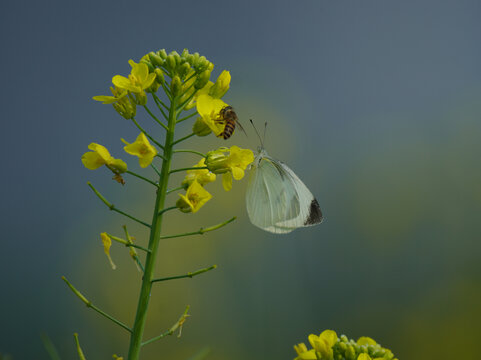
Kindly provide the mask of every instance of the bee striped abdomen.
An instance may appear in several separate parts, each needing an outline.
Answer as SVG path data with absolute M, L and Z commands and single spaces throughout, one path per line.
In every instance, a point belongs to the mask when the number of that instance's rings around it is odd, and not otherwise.
M 227 121 L 225 125 L 224 130 L 221 135 L 223 136 L 223 139 L 227 139 L 231 137 L 235 129 L 235 121 Z

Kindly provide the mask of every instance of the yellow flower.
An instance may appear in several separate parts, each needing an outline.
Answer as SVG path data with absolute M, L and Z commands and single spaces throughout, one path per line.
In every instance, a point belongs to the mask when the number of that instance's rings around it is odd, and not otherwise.
M 116 268 L 116 266 L 113 261 L 110 255 L 110 248 L 112 243 L 110 238 L 107 233 L 104 232 L 99 235 L 101 235 L 101 239 L 104 247 L 104 251 L 108 259 L 113 270 L 117 269 Z
M 216 175 L 207 169 L 201 169 L 197 170 L 187 170 L 186 175 L 182 183 L 185 188 L 189 187 L 193 182 L 195 180 L 201 185 L 203 186 L 208 183 L 216 180 Z M 193 167 L 205 167 L 205 158 L 203 158 Z
M 120 159 L 116 159 L 112 157 L 107 149 L 103 146 L 99 144 L 95 143 L 91 143 L 87 148 L 93 151 L 87 152 L 82 156 L 81 160 L 85 167 L 91 170 L 94 170 L 104 165 L 106 165 L 116 175 L 127 171 L 127 166 L 125 162 Z
M 112 79 L 112 83 L 119 88 L 126 90 L 138 96 L 138 103 L 142 105 L 146 104 L 146 96 L 144 90 L 150 87 L 153 83 L 156 77 L 156 73 L 149 73 L 148 66 L 144 63 L 136 63 L 132 60 L 129 60 L 129 63 L 132 67 L 131 73 L 129 74 L 128 78 L 120 75 L 115 75 Z
M 216 136 L 220 136 L 224 129 L 225 125 L 223 121 L 218 121 L 220 120 L 219 115 L 221 110 L 228 105 L 220 99 L 214 98 L 207 94 L 202 94 L 197 97 L 196 103 L 197 111 L 200 116 L 194 125 L 194 132 L 197 134 L 196 128 L 202 128 L 212 131 Z
M 218 99 L 222 98 L 229 89 L 231 78 L 230 72 L 225 70 L 219 75 L 219 76 L 214 84 L 210 87 L 209 91 L 209 95 L 213 97 Z
M 196 103 L 197 111 L 201 117 L 196 120 L 193 131 L 199 136 L 203 136 L 208 135 L 212 131 L 216 136 L 220 136 L 224 129 L 224 124 L 219 117 L 221 109 L 229 105 L 220 100 L 229 89 L 231 77 L 228 71 L 224 70 L 219 76 L 215 83 L 209 81 L 202 89 L 198 90 L 194 98 Z
M 132 119 L 136 114 L 136 105 L 135 103 L 128 94 L 127 90 L 122 89 L 115 87 L 116 88 L 110 87 L 113 96 L 104 96 L 102 95 L 98 96 L 94 96 L 93 99 L 97 101 L 102 101 L 103 104 L 112 104 L 115 110 L 122 116 L 126 119 Z
M 308 339 L 311 345 L 315 351 L 321 354 L 321 359 L 332 359 L 333 353 L 332 346 L 337 342 L 338 338 L 336 332 L 331 330 L 325 330 L 318 336 L 313 334 L 309 335 Z
M 232 146 L 230 149 L 226 148 L 222 148 L 208 153 L 205 163 L 209 170 L 217 174 L 222 173 L 222 183 L 225 190 L 228 191 L 232 189 L 232 178 L 239 180 L 244 177 L 244 171 L 248 165 L 254 161 L 254 153 L 249 149 L 242 149 L 236 146 Z
M 360 345 L 375 345 L 377 344 L 376 341 L 369 337 L 361 337 L 357 340 L 357 344 Z
M 314 349 L 308 350 L 307 349 L 306 345 L 303 343 L 301 343 L 297 345 L 293 345 L 295 350 L 298 355 L 299 356 L 294 359 L 297 360 L 313 360 L 317 359 Z
M 142 168 L 149 166 L 153 160 L 153 159 L 157 154 L 156 148 L 151 145 L 144 133 L 140 133 L 139 135 L 133 143 L 129 143 L 123 139 L 120 139 L 127 145 L 123 148 L 127 153 L 139 157 L 139 163 Z
M 179 194 L 180 198 L 175 205 L 183 212 L 197 212 L 206 202 L 212 198 L 212 195 L 208 192 L 199 184 L 197 180 L 194 180 L 187 190 L 185 195 Z

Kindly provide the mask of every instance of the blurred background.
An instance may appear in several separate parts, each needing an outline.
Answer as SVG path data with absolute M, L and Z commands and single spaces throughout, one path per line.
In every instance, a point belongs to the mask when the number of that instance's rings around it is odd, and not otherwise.
M 191 139 L 182 146 L 205 151 L 228 144 L 255 149 L 259 143 L 247 119 L 268 123 L 266 146 L 269 154 L 285 162 L 299 175 L 317 197 L 325 215 L 324 224 L 277 237 L 252 226 L 247 219 L 244 198 L 246 181 L 235 182 L 232 192 L 224 192 L 219 182 L 208 188 L 215 196 L 197 215 L 170 212 L 166 217 L 165 234 L 198 229 L 237 216 L 238 220 L 224 229 L 202 236 L 166 240 L 161 243 L 157 272 L 159 277 L 182 274 L 217 263 L 218 269 L 197 277 L 157 284 L 152 294 L 146 338 L 168 330 L 189 303 L 192 307 L 181 338 L 171 337 L 144 347 L 143 359 L 185 359 L 210 348 L 208 359 L 294 359 L 293 344 L 307 341 L 307 336 L 329 328 L 349 337 L 370 336 L 403 359 L 478 359 L 481 334 L 481 139 L 481 3 L 475 0 L 398 2 L 392 1 L 132 1 L 5 1 L 0 3 L 1 86 L 1 169 L 0 353 L 16 359 L 48 359 L 39 334 L 48 334 L 63 359 L 76 359 L 72 333 L 78 332 L 87 359 L 108 359 L 114 354 L 127 356 L 128 334 L 84 306 L 60 280 L 63 274 L 98 306 L 129 324 L 133 321 L 141 279 L 125 248 L 113 245 L 111 254 L 119 269 L 111 271 L 98 235 L 102 230 L 121 236 L 124 223 L 140 244 L 147 244 L 146 231 L 107 209 L 85 185 L 89 180 L 114 204 L 149 221 L 155 196 L 151 188 L 130 177 L 124 187 L 113 182 L 107 170 L 89 171 L 79 161 L 91 141 L 106 145 L 114 156 L 125 159 L 132 170 L 140 172 L 137 160 L 123 153 L 120 137 L 132 142 L 139 132 L 110 107 L 93 101 L 91 96 L 107 94 L 112 75 L 130 73 L 129 61 L 157 49 L 199 51 L 215 64 L 213 79 L 225 68 L 232 73 L 231 89 L 223 100 L 234 106 L 249 136 L 239 131 L 227 142 L 216 138 Z M 198 158 L 181 153 L 178 165 L 192 165 Z M 140 108 L 138 119 L 150 129 L 148 117 Z M 180 134 L 189 134 L 191 124 L 182 124 Z

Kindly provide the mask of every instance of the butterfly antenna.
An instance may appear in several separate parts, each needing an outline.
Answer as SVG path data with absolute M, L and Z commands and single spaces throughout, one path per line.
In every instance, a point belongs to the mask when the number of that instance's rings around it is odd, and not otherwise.
M 249 119 L 258 137 L 261 144 L 261 147 L 264 148 L 263 141 L 263 140 L 260 135 L 252 119 Z M 265 134 L 264 135 L 265 137 Z
M 266 133 L 267 126 L 267 122 L 266 120 L 264 128 L 263 139 L 262 144 L 265 143 Z

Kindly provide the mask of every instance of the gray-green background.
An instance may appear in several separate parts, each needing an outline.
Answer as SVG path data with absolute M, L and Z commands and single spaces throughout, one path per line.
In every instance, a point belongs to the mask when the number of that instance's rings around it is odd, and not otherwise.
M 217 263 L 220 268 L 197 278 L 158 284 L 153 292 L 146 336 L 153 336 L 167 329 L 189 303 L 192 309 L 181 338 L 171 337 L 144 348 L 145 359 L 186 359 L 207 346 L 211 348 L 209 359 L 293 359 L 293 344 L 307 340 L 307 335 L 329 328 L 354 338 L 367 334 L 391 349 L 402 359 L 478 359 L 481 330 L 481 222 L 481 46 L 481 5 L 479 1 L 314 1 L 21 1 L 0 3 L 1 151 L 0 353 L 19 359 L 48 359 L 38 334 L 47 333 L 65 360 L 75 358 L 72 333 L 77 331 L 88 359 L 109 359 L 113 353 L 126 356 L 127 334 L 82 305 L 59 279 L 64 274 L 97 305 L 130 324 L 133 320 L 140 278 L 124 247 L 112 247 L 112 255 L 119 268 L 110 271 L 98 234 L 105 230 L 120 235 L 125 220 L 107 210 L 85 185 L 89 179 L 114 203 L 148 220 L 155 196 L 150 188 L 131 178 L 124 188 L 112 182 L 104 169 L 92 172 L 84 168 L 79 159 L 93 140 L 107 146 L 114 156 L 126 159 L 133 170 L 139 170 L 137 161 L 123 153 L 120 136 L 132 141 L 138 134 L 131 124 L 118 116 L 111 107 L 94 102 L 90 97 L 107 93 L 112 75 L 129 73 L 128 60 L 157 49 L 198 51 L 215 63 L 214 77 L 227 68 L 232 74 L 231 89 L 224 99 L 235 107 L 250 137 L 238 132 L 226 143 L 213 137 L 190 141 L 189 145 L 203 151 L 227 144 L 255 148 L 258 142 L 248 124 L 248 118 L 269 123 L 266 145 L 269 153 L 290 165 L 318 198 L 327 220 L 320 226 L 298 230 L 287 236 L 274 236 L 251 226 L 247 218 L 244 203 L 245 181 L 235 183 L 233 191 L 226 194 L 218 183 L 208 188 L 215 196 L 197 215 L 168 214 L 166 233 L 194 229 L 238 215 L 236 223 L 211 235 L 165 241 L 161 244 L 158 275 L 175 275 Z M 131 232 L 145 245 L 146 232 L 131 224 Z M 195 160 L 183 154 L 178 158 L 185 166 Z M 181 132 L 188 134 L 190 125 L 184 124 Z M 149 121 L 140 110 L 139 120 Z

